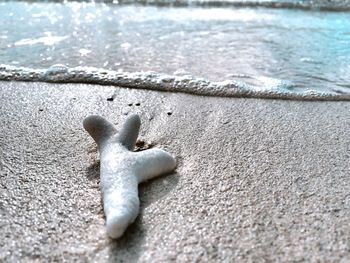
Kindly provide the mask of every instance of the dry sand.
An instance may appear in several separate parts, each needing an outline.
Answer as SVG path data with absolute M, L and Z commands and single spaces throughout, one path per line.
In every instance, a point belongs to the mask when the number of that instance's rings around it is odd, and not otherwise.
M 268 262 L 272 261 L 289 262 L 307 261 L 312 262 L 350 262 L 350 102 L 310 102 L 271 100 L 218 98 L 90 85 L 69 84 L 59 85 L 40 83 L 0 82 L 0 117 L 1 123 L 0 150 L 0 261 L 11 262 L 35 260 L 39 261 L 68 260 L 107 262 L 165 262 L 169 261 L 188 262 Z M 99 114 L 119 124 L 130 114 L 135 112 L 140 114 L 143 122 L 140 137 L 145 142 L 167 150 L 177 156 L 179 164 L 176 173 L 158 178 L 140 186 L 141 214 L 120 240 L 114 241 L 106 238 L 99 186 L 98 157 L 95 144 L 82 127 L 82 120 L 90 114 Z

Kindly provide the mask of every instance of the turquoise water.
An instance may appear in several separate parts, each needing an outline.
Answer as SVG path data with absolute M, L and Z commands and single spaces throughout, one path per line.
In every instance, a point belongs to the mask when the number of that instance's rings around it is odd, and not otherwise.
M 31 71 L 38 69 L 46 69 L 53 65 L 58 64 L 71 68 L 81 66 L 107 70 L 126 76 L 130 73 L 154 72 L 158 79 L 160 75 L 173 76 L 189 76 L 194 82 L 202 77 L 211 83 L 230 81 L 243 88 L 254 92 L 258 90 L 282 91 L 292 93 L 317 93 L 337 95 L 350 95 L 350 12 L 334 12 L 311 10 L 302 10 L 295 8 L 227 7 L 180 7 L 144 5 L 126 5 L 101 3 L 3 2 L 0 6 L 0 63 L 7 66 L 2 66 L 1 79 L 11 79 L 9 67 L 27 67 Z

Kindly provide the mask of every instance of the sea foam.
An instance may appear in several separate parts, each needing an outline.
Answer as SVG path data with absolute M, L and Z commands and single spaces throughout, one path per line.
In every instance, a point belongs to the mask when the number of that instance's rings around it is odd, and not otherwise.
M 227 80 L 216 82 L 188 75 L 172 75 L 153 72 L 134 72 L 130 73 L 108 70 L 92 67 L 79 67 L 69 68 L 63 65 L 54 65 L 47 69 L 36 69 L 21 67 L 17 67 L 6 65 L 0 65 L 0 80 L 7 81 L 27 81 L 38 82 L 61 83 L 79 83 L 116 86 L 128 88 L 172 92 L 179 92 L 197 95 L 227 97 L 240 97 L 253 98 L 276 99 L 307 100 L 350 100 L 350 93 L 338 92 L 333 90 L 323 91 L 311 89 L 295 89 L 292 83 L 280 81 L 269 81 L 263 80 L 264 85 L 253 85 L 243 81 L 231 80 Z

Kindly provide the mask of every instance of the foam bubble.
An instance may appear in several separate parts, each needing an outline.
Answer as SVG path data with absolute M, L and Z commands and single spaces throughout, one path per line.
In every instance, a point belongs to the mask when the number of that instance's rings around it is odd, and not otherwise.
M 56 64 L 50 67 L 45 71 L 45 75 L 48 76 L 52 76 L 61 74 L 65 74 L 68 73 L 69 69 L 69 68 L 64 65 L 60 64 Z

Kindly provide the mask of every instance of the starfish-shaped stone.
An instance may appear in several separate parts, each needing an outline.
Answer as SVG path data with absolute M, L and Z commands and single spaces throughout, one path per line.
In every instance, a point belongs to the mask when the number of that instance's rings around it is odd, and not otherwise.
M 154 177 L 173 171 L 176 166 L 176 161 L 170 154 L 160 149 L 151 149 L 139 152 L 133 152 L 137 139 L 140 126 L 140 119 L 138 115 L 131 115 L 118 133 L 114 125 L 100 116 L 93 115 L 86 118 L 83 123 L 84 127 L 93 138 L 98 145 L 100 156 L 100 173 L 101 179 L 100 183 L 103 197 L 103 203 L 106 219 L 107 233 L 112 238 L 119 238 L 130 224 L 134 222 L 139 212 L 138 184 Z

